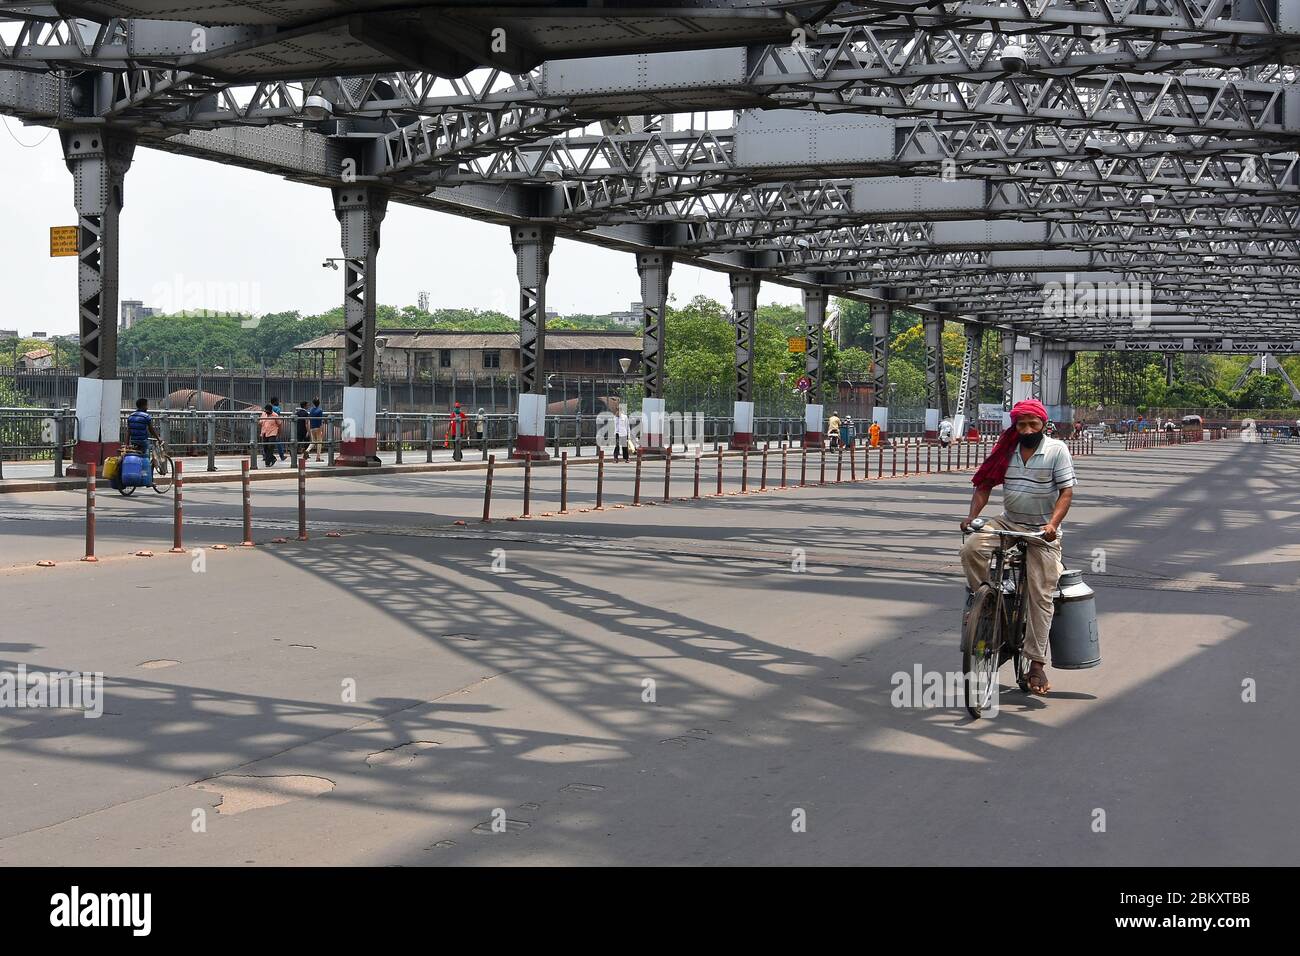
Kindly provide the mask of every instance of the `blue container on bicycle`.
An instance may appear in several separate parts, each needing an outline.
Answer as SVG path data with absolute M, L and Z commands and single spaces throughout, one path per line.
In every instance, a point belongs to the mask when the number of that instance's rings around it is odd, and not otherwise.
M 127 452 L 122 459 L 120 471 L 120 480 L 123 486 L 147 487 L 153 485 L 152 462 L 148 457 Z
M 1081 570 L 1064 570 L 1058 581 L 1058 588 L 1053 592 L 1054 614 L 1049 636 L 1052 668 L 1083 669 L 1097 666 L 1101 661 L 1094 591 L 1083 581 Z

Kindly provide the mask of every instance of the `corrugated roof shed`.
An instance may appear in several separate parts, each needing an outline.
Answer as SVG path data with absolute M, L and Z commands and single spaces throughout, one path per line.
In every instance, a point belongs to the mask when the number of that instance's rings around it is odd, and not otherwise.
M 515 332 L 467 332 L 399 329 L 395 330 L 378 330 L 376 334 L 387 339 L 387 348 L 415 350 L 451 349 L 519 349 L 519 334 Z M 547 350 L 587 350 L 610 349 L 639 352 L 642 346 L 641 334 L 616 331 L 598 331 L 548 330 L 545 337 Z M 343 332 L 336 332 L 321 336 L 296 346 L 296 350 L 329 350 L 343 348 Z

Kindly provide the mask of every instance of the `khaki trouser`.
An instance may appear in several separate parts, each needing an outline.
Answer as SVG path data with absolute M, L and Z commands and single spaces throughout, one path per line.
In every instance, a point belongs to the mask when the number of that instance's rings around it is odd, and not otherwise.
M 1049 636 L 1054 610 L 1052 596 L 1063 570 L 1060 536 L 1053 542 L 1031 540 L 1027 542 L 1026 607 L 1027 624 L 1024 652 L 1030 659 L 1044 664 L 1048 662 Z M 997 536 L 986 530 L 969 535 L 961 550 L 962 564 L 970 587 L 974 590 L 988 581 L 991 557 L 1000 542 Z M 1034 532 L 1041 528 L 996 518 L 987 520 L 985 528 L 1011 531 Z

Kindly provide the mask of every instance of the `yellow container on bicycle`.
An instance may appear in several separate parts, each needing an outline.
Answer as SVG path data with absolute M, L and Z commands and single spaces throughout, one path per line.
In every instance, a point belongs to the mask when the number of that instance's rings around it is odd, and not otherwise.
M 119 476 L 122 461 L 121 456 L 113 456 L 106 459 L 103 466 L 102 478 L 111 481 Z

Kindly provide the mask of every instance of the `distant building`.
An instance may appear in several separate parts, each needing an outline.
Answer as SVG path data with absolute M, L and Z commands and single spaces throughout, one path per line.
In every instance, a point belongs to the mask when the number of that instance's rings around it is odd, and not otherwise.
M 639 328 L 643 320 L 643 301 L 632 301 L 628 311 L 610 313 L 604 317 L 620 325 Z
M 20 358 L 20 365 L 23 370 L 33 371 L 52 368 L 54 364 L 54 353 L 48 349 L 36 349 L 24 353 Z
M 420 311 L 427 312 L 429 311 L 430 301 L 430 294 L 426 291 L 422 291 L 418 293 L 417 301 L 417 305 Z
M 20 337 L 17 330 L 0 329 L 0 340 L 11 339 L 15 339 Z
M 379 361 L 382 376 L 391 380 L 405 380 L 409 374 L 418 377 L 449 377 L 453 375 L 505 375 L 518 372 L 520 339 L 518 332 L 464 332 L 429 330 L 394 329 L 377 331 L 377 337 L 386 340 Z M 642 347 L 641 335 L 616 331 L 589 330 L 559 330 L 546 332 L 544 372 L 621 375 L 618 359 L 625 357 L 632 359 L 632 369 L 639 366 Z M 343 336 L 341 332 L 324 335 L 296 346 L 295 351 L 306 352 L 333 351 L 338 365 L 343 363 Z
M 44 331 L 34 331 L 30 334 L 32 338 L 38 338 L 42 339 L 47 338 L 47 333 Z
M 141 319 L 155 315 L 156 309 L 144 306 L 142 300 L 122 300 L 120 304 L 120 329 L 124 330 L 129 329 Z

